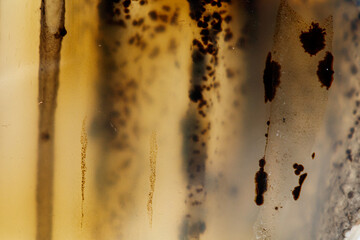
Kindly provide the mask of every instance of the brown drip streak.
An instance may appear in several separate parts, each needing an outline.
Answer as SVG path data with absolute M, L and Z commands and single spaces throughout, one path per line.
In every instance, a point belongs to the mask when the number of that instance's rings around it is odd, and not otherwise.
M 81 209 L 81 229 L 83 225 L 84 211 L 84 207 L 85 193 L 86 173 L 87 169 L 86 164 L 86 154 L 88 141 L 87 137 L 86 126 L 86 117 L 85 117 L 82 124 L 82 129 L 80 143 L 81 141 L 81 173 L 82 177 L 81 184 L 81 194 L 82 198 Z
M 156 132 L 155 131 L 151 133 L 150 142 L 150 154 L 149 158 L 150 164 L 150 179 L 149 177 L 150 183 L 150 190 L 148 195 L 147 212 L 148 210 L 149 219 L 149 223 L 151 227 L 152 225 L 153 212 L 153 208 L 152 206 L 154 193 L 155 189 L 156 173 L 156 162 L 158 149 Z

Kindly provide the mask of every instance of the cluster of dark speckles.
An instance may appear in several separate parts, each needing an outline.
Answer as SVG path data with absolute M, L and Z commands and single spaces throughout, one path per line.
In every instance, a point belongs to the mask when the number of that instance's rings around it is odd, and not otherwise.
M 307 173 L 305 173 L 301 175 L 300 174 L 304 171 L 304 166 L 300 164 L 296 163 L 294 163 L 293 166 L 295 175 L 300 175 L 299 179 L 299 186 L 296 186 L 292 192 L 294 200 L 297 200 L 299 198 L 301 190 L 302 185 L 304 182 L 307 176 Z M 315 157 L 315 153 L 313 153 L 312 155 L 313 159 Z
M 258 205 L 262 205 L 264 202 L 264 194 L 267 190 L 267 179 L 268 175 L 264 170 L 265 165 L 266 163 L 265 158 L 261 158 L 263 159 L 259 160 L 259 166 L 260 168 L 258 172 L 256 173 L 255 178 L 256 189 L 255 194 L 256 192 L 255 203 Z
M 293 166 L 294 170 L 295 169 L 294 173 L 297 175 L 300 175 L 301 173 L 304 169 L 303 165 L 295 163 Z
M 203 117 L 206 117 L 207 110 L 212 104 L 211 99 L 206 100 L 205 97 L 206 96 L 205 91 L 210 91 L 219 87 L 220 87 L 220 82 L 216 81 L 216 73 L 215 69 L 218 64 L 218 36 L 223 30 L 223 25 L 230 22 L 233 18 L 229 15 L 227 15 L 225 10 L 214 11 L 213 13 L 207 13 L 205 6 L 209 5 L 217 7 L 221 7 L 224 2 L 228 3 L 231 1 L 189 1 L 190 5 L 192 19 L 196 20 L 197 26 L 199 29 L 200 37 L 199 39 L 195 38 L 192 43 L 194 49 L 192 57 L 193 64 L 198 65 L 202 64 L 208 55 L 211 59 L 205 67 L 205 72 L 202 78 L 202 83 L 193 84 L 189 93 L 189 97 L 192 102 L 198 103 L 198 114 Z M 229 41 L 233 35 L 230 29 L 226 27 L 224 40 Z M 228 68 L 226 72 L 229 78 L 234 77 L 234 72 Z M 217 99 L 220 99 L 219 94 Z
M 137 95 L 138 85 L 135 79 L 129 79 L 131 80 L 124 81 L 122 85 L 115 84 L 111 88 L 107 90 L 107 94 L 111 93 L 111 96 L 118 102 L 123 102 L 122 109 L 120 110 L 114 110 L 110 111 L 107 117 L 108 121 L 105 123 L 109 133 L 114 136 L 118 133 L 118 129 L 122 129 L 126 127 L 127 121 L 131 114 L 131 110 L 128 106 L 131 104 L 136 104 L 138 100 Z M 124 145 L 128 136 L 124 134 L 123 138 L 119 138 L 120 142 L 118 143 L 118 147 L 121 148 L 127 147 Z
M 198 21 L 203 15 L 206 11 L 206 10 L 205 6 L 208 5 L 215 7 L 221 7 L 223 3 L 231 3 L 231 0 L 216 0 L 218 1 L 212 0 L 186 0 L 189 2 L 190 8 L 190 17 L 195 20 Z
M 354 126 L 353 128 L 352 126 L 349 131 L 348 138 L 349 139 L 351 139 L 353 137 L 355 130 Z
M 194 179 L 197 173 L 203 173 L 205 170 L 205 163 L 201 161 L 197 161 L 201 158 L 206 156 L 203 155 L 204 151 L 203 150 L 206 146 L 206 139 L 208 136 L 207 132 L 211 129 L 211 125 L 209 122 L 206 127 L 201 128 L 200 126 L 200 122 L 196 121 L 194 128 L 193 134 L 189 136 L 189 140 L 190 140 L 189 144 L 191 145 L 191 155 L 194 156 L 190 158 L 188 164 L 188 169 L 187 170 L 189 174 L 189 179 Z M 198 194 L 201 191 L 197 191 Z M 190 186 L 187 187 L 190 188 Z M 202 155 L 204 156 L 199 156 Z
M 129 45 L 140 48 L 142 51 L 152 44 L 144 39 L 153 38 L 166 32 L 167 28 L 167 25 L 174 26 L 178 25 L 179 9 L 172 9 L 169 5 L 164 5 L 159 9 L 155 10 L 151 10 L 142 17 L 133 19 L 130 11 L 132 5 L 136 3 L 141 6 L 147 4 L 147 1 L 134 1 L 128 0 L 122 1 L 118 0 L 116 1 L 109 2 L 103 1 L 98 7 L 104 9 L 104 11 L 100 11 L 100 13 L 105 11 L 107 8 L 107 14 L 103 13 L 102 16 L 108 20 L 104 21 L 110 24 L 125 28 L 130 25 L 132 25 L 134 31 L 133 35 L 129 37 L 128 42 Z M 158 56 L 160 52 L 160 46 L 154 46 L 150 51 L 149 58 L 154 58 Z M 176 47 L 176 43 L 174 43 L 174 39 L 172 39 L 173 42 L 168 43 L 170 44 L 173 52 Z
M 190 49 L 192 52 L 192 66 L 190 84 L 188 96 L 190 101 L 188 115 L 185 120 L 190 123 L 186 127 L 185 152 L 187 153 L 186 160 L 186 169 L 188 181 L 186 203 L 188 204 L 190 213 L 195 208 L 201 208 L 206 198 L 205 174 L 207 161 L 209 163 L 207 143 L 210 137 L 211 123 L 207 116 L 215 100 L 212 96 L 218 92 L 217 89 L 221 86 L 220 82 L 216 79 L 216 69 L 218 65 L 219 57 L 218 43 L 222 32 L 225 32 L 224 38 L 229 42 L 232 37 L 231 29 L 223 30 L 225 25 L 231 21 L 231 17 L 227 15 L 225 10 L 220 9 L 226 1 L 198 0 L 188 0 L 190 7 L 190 16 L 196 24 L 196 29 L 198 33 L 192 41 L 192 45 Z M 186 218 L 190 221 L 188 228 L 188 235 L 193 235 L 197 237 L 205 231 L 198 228 L 197 223 L 189 213 Z M 159 21 L 159 14 L 151 14 Z M 235 74 L 229 69 L 228 73 L 231 77 Z

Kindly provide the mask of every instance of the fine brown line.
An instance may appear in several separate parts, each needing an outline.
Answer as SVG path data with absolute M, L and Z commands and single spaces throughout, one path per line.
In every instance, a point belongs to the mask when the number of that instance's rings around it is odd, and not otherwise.
M 82 176 L 81 187 L 81 195 L 82 199 L 81 208 L 81 229 L 83 225 L 84 213 L 84 207 L 85 193 L 86 173 L 87 169 L 86 164 L 86 154 L 88 141 L 87 137 L 86 126 L 86 117 L 85 117 L 82 124 L 82 129 L 80 143 L 81 141 L 81 172 Z
M 149 177 L 150 183 L 150 190 L 148 196 L 147 211 L 148 209 L 149 221 L 151 227 L 152 225 L 153 211 L 153 207 L 152 205 L 153 201 L 153 197 L 155 189 L 156 173 L 156 161 L 158 149 L 156 132 L 154 131 L 153 131 L 150 138 L 150 158 L 149 156 L 150 164 L 150 179 Z

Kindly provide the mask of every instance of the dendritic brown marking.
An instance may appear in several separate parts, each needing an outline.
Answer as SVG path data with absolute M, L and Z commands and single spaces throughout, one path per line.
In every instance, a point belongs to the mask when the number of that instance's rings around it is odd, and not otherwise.
M 276 93 L 276 89 L 280 84 L 280 77 L 281 75 L 280 71 L 281 67 L 279 63 L 272 61 L 272 56 L 270 51 L 267 56 L 266 64 L 263 76 L 263 80 L 265 91 L 265 104 L 267 101 L 271 102 L 274 98 Z
M 316 23 L 312 22 L 307 32 L 302 31 L 300 36 L 299 37 L 303 47 L 305 51 L 306 52 L 310 54 L 310 56 L 315 55 L 320 51 L 325 48 L 325 36 L 326 34 L 325 29 L 321 28 L 318 23 Z
M 156 162 L 158 149 L 157 140 L 157 136 L 155 131 L 153 131 L 150 138 L 150 158 L 149 156 L 150 164 L 150 179 L 149 177 L 150 183 L 150 190 L 148 195 L 147 212 L 148 210 L 149 220 L 150 226 L 152 226 L 153 211 L 153 205 L 152 207 L 153 202 L 153 198 L 155 189 L 156 175 Z

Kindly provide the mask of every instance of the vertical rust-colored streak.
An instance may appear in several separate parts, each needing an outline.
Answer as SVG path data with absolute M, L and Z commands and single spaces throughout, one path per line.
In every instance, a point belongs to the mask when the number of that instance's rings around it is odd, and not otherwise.
M 158 149 L 156 132 L 155 131 L 151 133 L 150 142 L 150 158 L 149 156 L 150 164 L 150 176 L 149 181 L 150 179 L 150 189 L 148 197 L 147 210 L 148 210 L 149 220 L 150 226 L 152 226 L 153 211 L 153 205 L 152 207 L 153 201 L 153 197 L 155 189 L 156 173 L 156 162 Z
M 81 207 L 81 227 L 83 226 L 84 210 L 85 191 L 86 175 L 87 168 L 86 165 L 86 154 L 88 141 L 87 137 L 86 126 L 86 118 L 84 118 L 82 126 L 81 141 L 81 146 L 82 144 L 81 151 L 81 174 L 82 174 L 81 191 L 82 200 Z
M 59 30 L 55 33 L 51 33 L 46 18 L 47 11 L 45 8 L 46 4 L 46 0 L 42 0 L 41 7 L 41 20 L 40 43 L 39 89 L 39 94 L 38 98 L 39 104 L 39 124 L 38 147 L 37 178 L 36 200 L 37 208 L 37 221 L 36 240 L 50 240 L 52 231 L 53 193 L 54 157 L 54 125 L 57 93 L 58 87 L 60 54 L 62 38 L 66 33 L 64 26 L 64 17 L 65 9 L 64 0 L 59 0 L 60 6 L 62 6 L 59 22 Z

